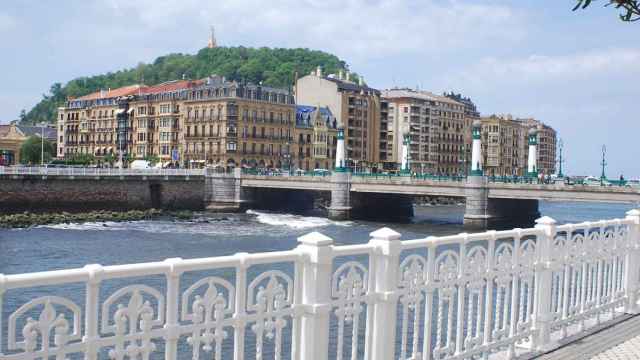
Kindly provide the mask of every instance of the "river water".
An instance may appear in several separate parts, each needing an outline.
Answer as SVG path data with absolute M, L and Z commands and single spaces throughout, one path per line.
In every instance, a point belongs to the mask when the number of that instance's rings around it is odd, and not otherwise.
M 239 252 L 257 252 L 293 249 L 297 244 L 297 237 L 313 231 L 318 231 L 334 239 L 336 244 L 350 244 L 363 243 L 369 241 L 369 233 L 385 225 L 401 233 L 403 239 L 419 238 L 434 235 L 447 235 L 463 232 L 462 219 L 464 207 L 459 205 L 416 207 L 414 220 L 407 224 L 390 224 L 360 221 L 337 222 L 320 217 L 250 211 L 243 214 L 200 214 L 192 221 L 162 220 L 110 223 L 67 224 L 40 226 L 24 229 L 0 230 L 0 274 L 13 274 L 81 267 L 87 264 L 96 263 L 107 265 L 155 261 L 173 257 L 192 258 L 227 255 Z M 624 217 L 626 212 L 635 206 L 628 204 L 540 202 L 541 215 L 549 216 L 561 223 L 588 221 Z M 5 296 L 5 303 L 2 310 L 5 318 L 26 300 L 42 294 L 46 288 L 26 291 L 9 291 Z M 82 286 L 64 290 L 82 304 Z M 6 339 L 6 324 L 2 330 L 2 338 Z M 519 224 L 521 228 L 533 224 Z M 225 352 L 229 355 L 229 348 L 225 345 Z M 181 347 L 185 352 L 180 353 L 186 357 L 186 349 Z

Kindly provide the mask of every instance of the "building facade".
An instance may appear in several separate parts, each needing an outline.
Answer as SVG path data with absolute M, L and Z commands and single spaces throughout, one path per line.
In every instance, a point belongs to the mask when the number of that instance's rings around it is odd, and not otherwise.
M 492 116 L 482 118 L 482 151 L 483 167 L 485 174 L 492 176 L 520 176 L 526 173 L 526 155 L 527 153 L 526 140 L 527 129 L 518 122 L 509 117 L 505 117 L 492 115 Z
M 68 101 L 67 106 L 59 109 L 58 124 L 63 134 L 58 150 L 59 158 L 76 154 L 91 154 L 101 159 L 110 154 L 117 157 L 121 154 L 129 159 L 158 158 L 163 166 L 200 167 L 205 165 L 284 168 L 286 164 L 299 166 L 306 169 L 332 166 L 330 159 L 334 154 L 336 120 L 328 108 L 305 107 L 310 117 L 307 124 L 297 123 L 297 111 L 292 94 L 286 90 L 229 81 L 217 75 L 205 79 L 172 81 L 153 86 L 134 86 L 99 92 Z M 305 136 L 303 142 L 297 142 L 300 134 Z
M 115 89 L 103 90 L 81 97 L 69 100 L 65 106 L 58 109 L 57 123 L 58 127 L 58 157 L 70 157 L 76 154 L 89 154 L 102 157 L 108 154 L 117 155 L 121 153 L 125 156 L 133 142 L 133 135 L 126 130 L 132 126 L 122 99 L 131 99 L 132 95 L 137 94 L 143 89 L 139 84 Z
M 535 127 L 538 131 L 537 136 L 538 136 L 537 155 L 537 168 L 539 173 L 545 176 L 556 173 L 557 135 L 556 130 L 540 121 L 532 118 L 526 119 L 519 119 L 526 127 L 531 128 Z
M 307 170 L 318 169 L 333 169 L 335 165 L 335 161 L 337 138 L 337 121 L 328 107 L 296 105 L 296 120 L 294 132 L 294 137 L 292 153 L 292 160 L 295 168 Z
M 527 141 L 528 131 L 532 128 L 538 129 L 537 166 L 538 172 L 543 175 L 549 175 L 555 173 L 556 131 L 550 127 L 535 119 L 520 119 L 514 118 L 510 115 L 493 115 L 481 118 L 482 126 L 482 145 L 483 165 L 484 173 L 490 176 L 522 176 L 526 175 L 528 163 L 528 148 Z
M 469 97 L 466 97 L 459 93 L 450 92 L 443 95 L 461 104 L 464 106 L 464 125 L 463 156 L 462 162 L 463 162 L 465 176 L 467 175 L 471 167 L 472 135 L 471 137 L 473 121 L 480 119 L 480 114 L 477 107 Z
M 323 76 L 322 71 L 319 67 L 315 72 L 301 78 L 297 79 L 295 89 L 296 102 L 302 104 L 319 104 L 328 107 L 337 120 L 338 126 L 343 127 L 345 131 L 345 141 L 347 162 L 349 166 L 361 168 L 376 168 L 380 166 L 379 141 L 381 123 L 380 118 L 380 91 L 369 87 L 360 78 L 358 82 L 351 81 L 349 73 L 335 75 Z
M 464 170 L 464 149 L 465 126 L 464 105 L 447 97 L 436 95 L 430 92 L 407 89 L 391 89 L 382 91 L 380 147 L 380 156 L 385 159 L 383 168 L 390 169 L 397 168 L 397 164 L 401 163 L 403 135 L 409 135 L 409 160 L 411 171 L 421 173 L 458 175 Z

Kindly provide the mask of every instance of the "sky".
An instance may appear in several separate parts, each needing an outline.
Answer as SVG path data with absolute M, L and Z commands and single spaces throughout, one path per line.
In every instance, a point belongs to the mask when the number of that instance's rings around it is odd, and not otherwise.
M 640 23 L 624 23 L 619 20 L 615 9 L 602 7 L 604 0 L 596 1 L 593 7 L 585 11 L 571 12 L 575 0 L 218 0 L 66 0 L 62 1 L 4 0 L 0 12 L 0 124 L 16 119 L 21 109 L 30 109 L 54 83 L 131 67 L 169 53 L 194 53 L 206 45 L 210 26 L 215 25 L 219 46 L 305 47 L 330 52 L 345 60 L 352 70 L 362 74 L 369 85 L 381 89 L 397 86 L 425 89 L 438 93 L 454 91 L 471 97 L 483 115 L 510 113 L 518 117 L 534 117 L 554 127 L 564 141 L 565 173 L 599 175 L 602 145 L 607 147 L 608 177 L 640 177 L 640 121 L 637 109 L 640 98 Z

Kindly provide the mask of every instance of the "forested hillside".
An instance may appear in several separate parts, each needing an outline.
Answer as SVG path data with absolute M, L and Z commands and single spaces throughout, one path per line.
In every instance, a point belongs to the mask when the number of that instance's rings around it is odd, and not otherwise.
M 339 69 L 347 69 L 347 64 L 334 55 L 323 52 L 306 49 L 285 49 L 230 47 L 219 47 L 214 49 L 204 48 L 194 55 L 186 54 L 172 54 L 159 57 L 151 64 L 140 64 L 136 67 L 102 75 L 78 78 L 70 81 L 65 85 L 58 83 L 52 85 L 48 94 L 43 95 L 43 99 L 30 110 L 20 113 L 20 122 L 30 124 L 54 121 L 57 107 L 63 104 L 67 97 L 78 97 L 98 90 L 139 83 L 150 85 L 170 80 L 180 79 L 184 77 L 194 79 L 202 78 L 212 74 L 222 75 L 228 79 L 256 83 L 262 82 L 266 85 L 287 88 L 293 84 L 295 71 L 304 76 L 318 66 L 323 66 L 325 73 L 337 73 Z

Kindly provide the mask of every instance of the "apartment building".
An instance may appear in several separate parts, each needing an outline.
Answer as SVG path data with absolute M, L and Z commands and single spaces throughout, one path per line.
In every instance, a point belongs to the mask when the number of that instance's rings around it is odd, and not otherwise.
M 401 163 L 402 145 L 404 135 L 408 134 L 410 139 L 409 152 L 410 164 L 412 171 L 416 172 L 438 174 L 459 174 L 463 171 L 465 118 L 463 104 L 444 96 L 440 96 L 427 91 L 421 91 L 404 88 L 385 90 L 382 93 L 380 143 L 380 157 L 384 159 L 384 168 L 390 169 L 397 168 L 397 164 Z
M 309 120 L 298 125 L 293 96 L 286 90 L 228 81 L 218 76 L 211 76 L 205 79 L 172 81 L 153 86 L 132 86 L 98 92 L 76 99 L 69 100 L 67 106 L 59 109 L 58 126 L 65 131 L 57 153 L 61 157 L 78 153 L 91 154 L 99 159 L 109 154 L 128 156 L 139 159 L 158 155 L 163 166 L 233 166 L 282 168 L 286 162 L 306 169 L 332 166 L 330 159 L 334 154 L 336 120 L 328 108 L 305 107 Z M 303 158 L 298 158 L 299 152 L 291 151 L 294 144 L 297 150 L 302 149 Z M 295 144 L 299 135 L 304 135 L 302 143 Z
M 397 169 L 402 160 L 402 149 L 404 136 L 408 134 L 410 139 L 409 152 L 409 158 L 412 171 L 423 172 L 435 172 L 438 165 L 438 146 L 439 124 L 437 99 L 430 93 L 408 89 L 393 89 L 382 91 L 382 102 L 385 110 L 381 117 L 386 120 L 386 140 L 381 137 L 380 153 L 386 160 L 384 164 L 384 169 Z
M 335 159 L 337 140 L 337 120 L 333 115 L 328 107 L 300 105 L 296 105 L 296 122 L 294 132 L 292 155 L 294 168 L 307 170 L 318 169 L 333 169 L 335 165 Z
M 467 174 L 470 170 L 471 164 L 472 126 L 473 122 L 480 119 L 480 114 L 474 102 L 468 97 L 466 97 L 459 93 L 449 92 L 451 93 L 444 93 L 445 96 L 463 105 L 464 107 L 464 127 L 463 148 L 464 148 L 462 161 L 464 165 L 464 173 Z
M 519 119 L 525 127 L 530 128 L 535 127 L 538 131 L 537 162 L 537 167 L 539 174 L 546 175 L 554 174 L 556 170 L 557 134 L 556 130 L 540 121 L 532 118 L 525 119 Z
M 555 130 L 539 121 L 534 119 L 517 119 L 510 115 L 493 115 L 481 118 L 482 126 L 482 138 L 483 168 L 486 174 L 492 176 L 522 176 L 527 173 L 528 149 L 527 137 L 529 129 L 538 128 L 538 136 L 537 163 L 540 174 L 551 174 L 555 172 L 556 134 Z
M 119 154 L 118 149 L 125 155 L 133 142 L 133 136 L 128 130 L 132 125 L 128 117 L 127 99 L 140 92 L 143 87 L 139 85 L 132 85 L 116 89 L 101 90 L 82 97 L 69 100 L 65 107 L 58 108 L 58 157 L 67 157 L 76 154 L 92 154 L 98 156 L 103 156 L 107 154 Z
M 163 166 L 169 163 L 180 164 L 183 158 L 183 136 L 181 132 L 183 119 L 181 113 L 183 103 L 188 91 L 202 84 L 202 80 L 179 80 L 146 87 L 135 97 L 129 106 L 130 110 L 128 114 L 131 119 L 132 125 L 133 141 L 132 154 L 134 158 L 142 159 L 148 156 L 158 156 Z
M 527 128 L 518 122 L 508 117 L 504 117 L 493 115 L 481 119 L 482 125 L 482 144 L 483 166 L 485 174 L 492 176 L 511 176 L 515 175 L 522 176 L 526 171 L 526 161 L 528 148 L 526 140 Z
M 361 78 L 356 82 L 351 80 L 349 73 L 343 74 L 323 76 L 322 71 L 319 67 L 315 72 L 297 79 L 295 89 L 296 102 L 302 104 L 321 104 L 328 107 L 337 120 L 338 126 L 345 128 L 345 140 L 347 161 L 350 166 L 356 166 L 360 168 L 377 168 L 380 164 L 379 152 L 380 120 L 380 91 L 367 86 Z

